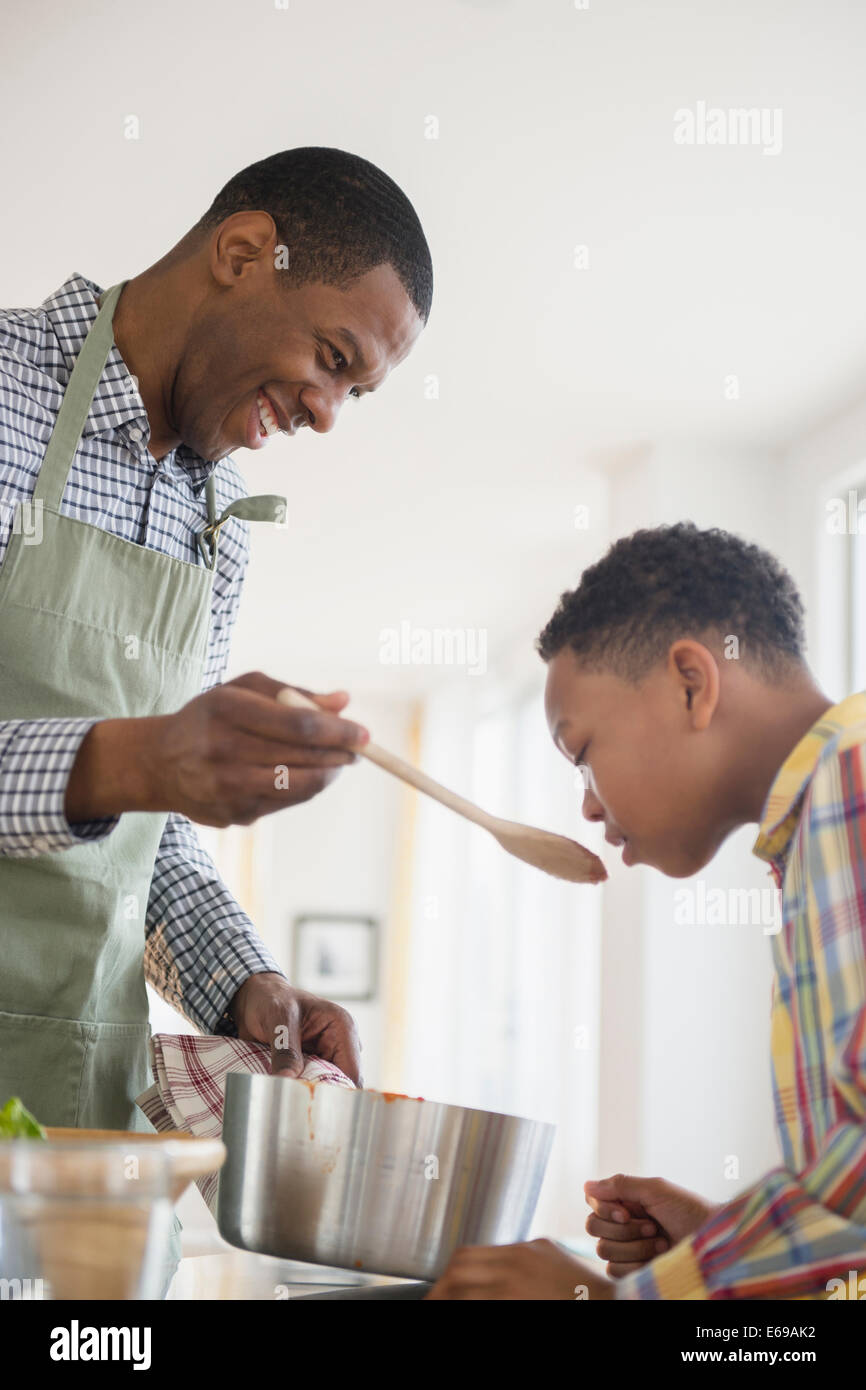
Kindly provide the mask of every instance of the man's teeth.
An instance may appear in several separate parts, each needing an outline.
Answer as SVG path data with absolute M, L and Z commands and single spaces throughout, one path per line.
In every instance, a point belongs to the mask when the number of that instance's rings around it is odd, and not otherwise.
M 262 434 L 270 436 L 279 431 L 279 426 L 277 421 L 271 411 L 266 398 L 260 393 L 257 394 L 257 404 Z

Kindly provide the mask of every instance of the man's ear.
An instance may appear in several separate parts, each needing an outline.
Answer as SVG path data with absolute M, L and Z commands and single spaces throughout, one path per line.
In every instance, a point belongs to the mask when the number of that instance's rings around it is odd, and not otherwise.
M 708 729 L 718 703 L 720 679 L 719 667 L 713 655 L 705 645 L 692 639 L 679 639 L 671 645 L 668 655 L 668 671 L 676 683 L 693 728 L 698 732 Z
M 211 239 L 209 250 L 209 263 L 212 276 L 222 286 L 229 286 L 239 279 L 255 272 L 257 264 L 265 260 L 270 264 L 270 250 L 276 238 L 276 226 L 271 215 L 263 211 L 245 211 L 232 214 L 222 222 Z

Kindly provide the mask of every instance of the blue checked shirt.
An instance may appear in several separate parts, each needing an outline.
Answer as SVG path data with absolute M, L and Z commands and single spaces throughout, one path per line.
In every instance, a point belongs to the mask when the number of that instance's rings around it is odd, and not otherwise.
M 203 486 L 214 468 L 218 513 L 247 490 L 230 458 L 215 467 L 183 444 L 158 462 L 148 453 L 149 424 L 141 396 L 117 348 L 113 345 L 92 403 L 60 507 L 63 513 L 122 538 L 188 562 L 201 563 L 195 536 L 208 519 Z M 192 824 L 182 815 L 170 814 L 157 853 L 146 916 L 145 976 L 160 995 L 204 1032 L 236 1032 L 226 1009 L 241 984 L 253 973 L 280 970 L 200 845 Z M 17 503 L 30 499 L 74 362 L 97 313 L 96 297 L 102 288 L 75 274 L 37 309 L 0 311 L 0 565 L 5 557 Z M 0 720 L 0 856 L 29 857 L 110 836 L 117 818 L 70 826 L 64 814 L 65 789 L 79 747 L 94 719 L 62 718 Z M 234 517 L 221 530 L 203 690 L 222 680 L 249 550 L 248 525 Z

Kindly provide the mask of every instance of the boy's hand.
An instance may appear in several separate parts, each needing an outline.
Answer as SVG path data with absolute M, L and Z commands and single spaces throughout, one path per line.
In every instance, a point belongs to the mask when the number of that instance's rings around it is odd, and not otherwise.
M 621 1174 L 604 1180 L 587 1182 L 584 1186 L 587 1201 L 593 1210 L 586 1223 L 586 1232 L 598 1238 L 597 1254 L 608 1262 L 607 1273 L 614 1278 L 619 1278 L 633 1272 L 666 1251 L 699 1228 L 717 1207 L 699 1196 L 658 1178 L 629 1177 Z
M 573 1300 L 578 1297 L 593 1300 L 613 1298 L 613 1284 L 588 1263 L 573 1256 L 554 1241 L 545 1238 L 517 1244 L 488 1247 L 462 1247 L 455 1252 L 445 1271 L 427 1296 L 427 1300 Z

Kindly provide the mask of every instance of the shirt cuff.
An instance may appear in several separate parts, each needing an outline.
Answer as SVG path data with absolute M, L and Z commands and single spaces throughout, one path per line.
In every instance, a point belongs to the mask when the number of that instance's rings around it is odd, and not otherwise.
M 119 822 L 118 816 L 70 825 L 64 807 L 68 781 L 82 741 L 97 719 L 70 719 L 12 720 L 0 724 L 0 771 L 2 775 L 2 794 L 0 798 L 0 855 L 26 858 L 68 849 L 78 844 L 104 839 Z
M 672 1301 L 683 1300 L 708 1300 L 709 1293 L 702 1277 L 700 1266 L 690 1241 L 686 1239 L 667 1253 L 657 1257 L 644 1268 L 622 1279 L 617 1286 L 616 1299 L 651 1299 Z
M 243 966 L 232 965 L 231 969 L 222 969 L 208 981 L 205 987 L 208 1004 L 208 1011 L 213 1017 L 212 1030 L 215 1034 L 237 1037 L 237 1027 L 230 1011 L 230 1005 L 241 986 L 253 975 L 260 973 L 274 973 L 288 979 L 263 945 L 250 938 L 242 947 L 246 959 Z

